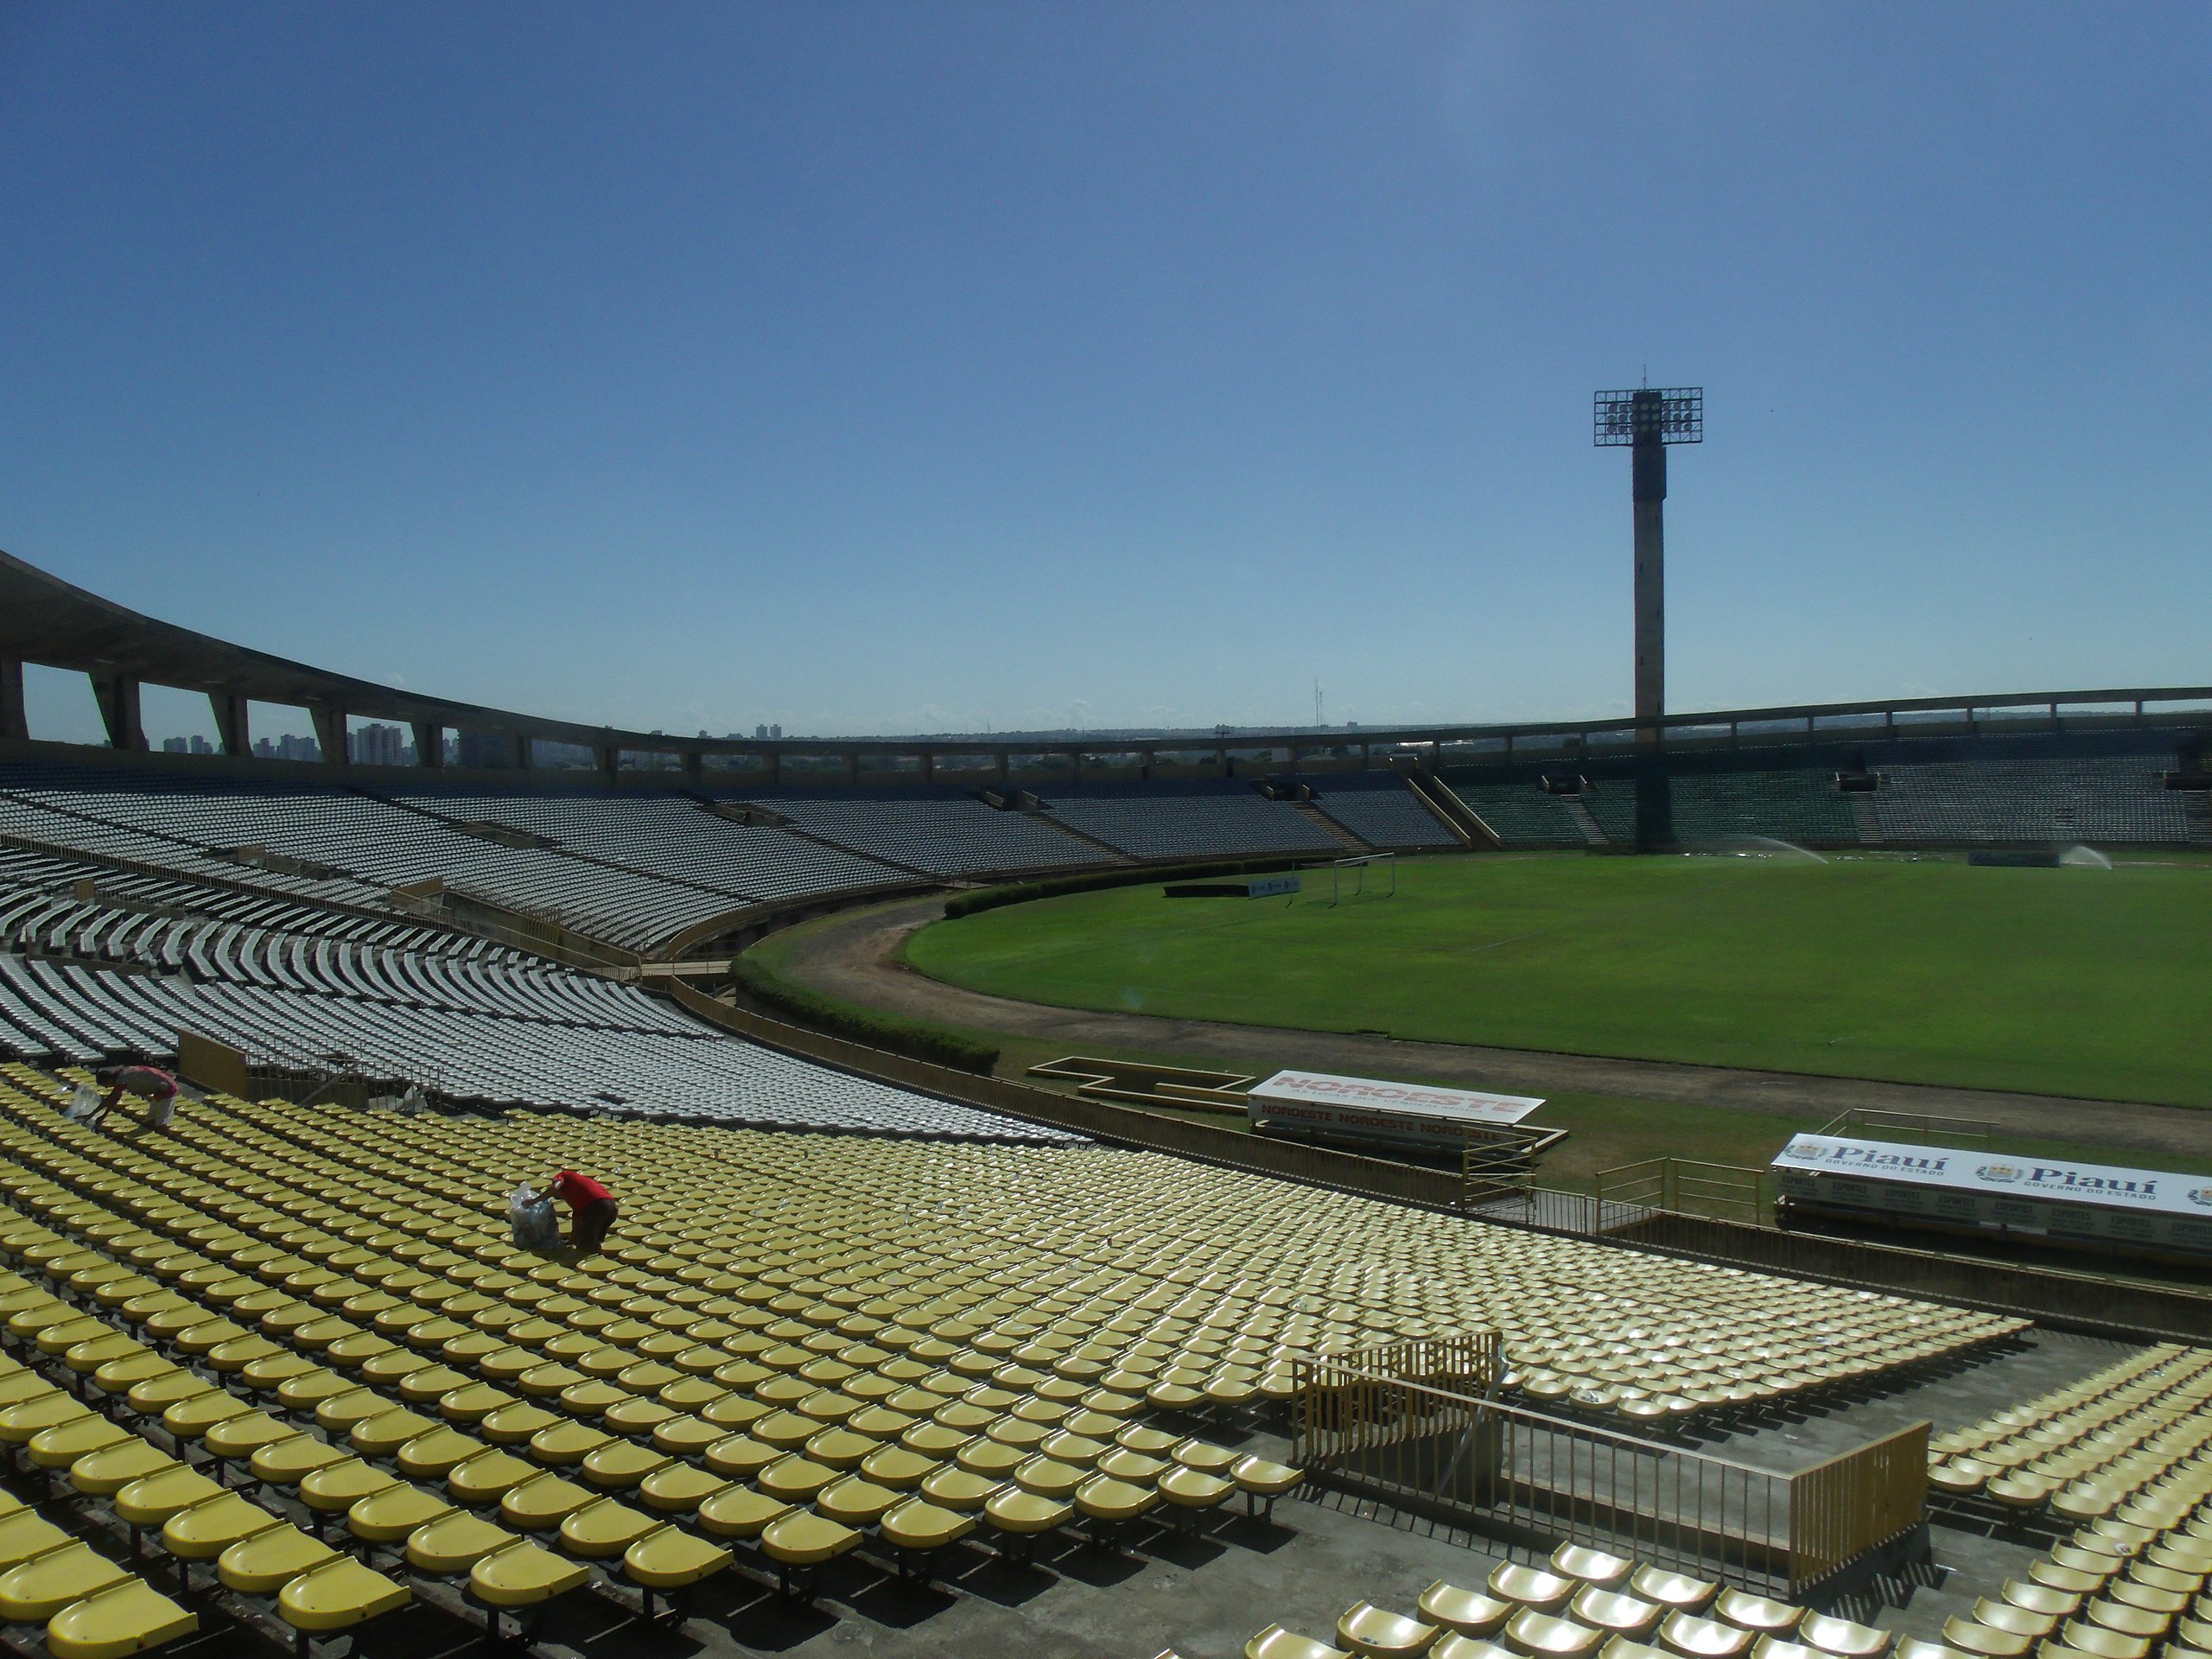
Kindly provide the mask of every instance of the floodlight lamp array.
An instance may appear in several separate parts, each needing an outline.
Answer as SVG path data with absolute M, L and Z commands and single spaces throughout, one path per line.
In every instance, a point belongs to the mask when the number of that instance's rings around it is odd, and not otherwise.
M 1701 443 L 1703 434 L 1702 387 L 1644 388 L 1597 391 L 1593 405 L 1593 443 L 1600 447 L 1632 445 L 1639 437 L 1654 438 L 1664 444 Z

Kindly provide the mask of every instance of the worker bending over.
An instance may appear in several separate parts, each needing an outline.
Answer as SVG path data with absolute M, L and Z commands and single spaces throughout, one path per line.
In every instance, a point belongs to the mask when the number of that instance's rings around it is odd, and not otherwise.
M 174 1114 L 178 1091 L 177 1081 L 170 1073 L 151 1066 L 137 1065 L 104 1068 L 94 1073 L 98 1083 L 108 1091 L 86 1122 L 97 1128 L 125 1092 L 137 1095 L 149 1101 L 149 1109 L 142 1122 L 148 1129 L 165 1128 Z
M 607 1187 L 594 1179 L 570 1169 L 559 1172 L 539 1195 L 542 1198 L 559 1198 L 569 1205 L 572 1214 L 569 1240 L 570 1248 L 582 1254 L 598 1251 L 619 1214 L 619 1205 Z

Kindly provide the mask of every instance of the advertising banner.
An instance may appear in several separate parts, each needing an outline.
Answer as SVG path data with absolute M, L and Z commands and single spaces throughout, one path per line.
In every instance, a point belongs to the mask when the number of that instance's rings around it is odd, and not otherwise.
M 2212 1251 L 2212 1177 L 1934 1146 L 1916 1146 L 1812 1135 L 1796 1135 L 1772 1163 L 1783 1195 L 1826 1208 L 2050 1236 Z
M 1543 1099 L 1283 1069 L 1255 1086 L 1248 1094 L 1248 1117 L 1251 1122 L 1348 1138 L 1459 1141 L 1470 1128 L 1495 1128 L 1515 1124 L 1543 1104 Z

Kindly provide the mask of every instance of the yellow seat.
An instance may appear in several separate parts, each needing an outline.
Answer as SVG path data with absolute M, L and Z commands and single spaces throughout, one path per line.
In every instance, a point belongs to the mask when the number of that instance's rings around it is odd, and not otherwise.
M 289 1523 L 234 1492 L 227 1492 L 175 1513 L 162 1525 L 161 1535 L 164 1548 L 182 1561 L 213 1560 L 234 1543 Z
M 22 1446 L 47 1429 L 75 1421 L 94 1414 L 90 1408 L 66 1393 L 54 1390 L 46 1395 L 0 1410 L 0 1445 Z
M 296 1426 L 257 1410 L 227 1418 L 210 1427 L 200 1439 L 203 1448 L 221 1461 L 229 1462 L 249 1459 L 260 1449 L 289 1439 L 300 1432 Z
M 479 1453 L 450 1469 L 446 1477 L 447 1489 L 459 1503 L 474 1507 L 496 1502 L 514 1487 L 538 1477 L 543 1471 L 536 1465 L 507 1452 L 493 1450 Z
M 1346 1610 L 1337 1621 L 1336 1632 L 1339 1643 L 1362 1659 L 1408 1659 L 1427 1653 L 1440 1634 L 1439 1627 L 1361 1600 Z
M 346 1433 L 349 1443 L 365 1458 L 378 1459 L 391 1458 L 410 1441 L 442 1427 L 437 1419 L 402 1408 L 387 1410 L 353 1422 Z
M 1231 1481 L 1179 1464 L 1163 1473 L 1155 1483 L 1156 1489 L 1166 1502 L 1188 1512 L 1212 1508 L 1225 1501 L 1236 1490 Z
M 1945 1644 L 1980 1659 L 2020 1659 L 2036 1646 L 2037 1638 L 1997 1630 L 1965 1618 L 1954 1616 L 1946 1620 L 1942 1630 Z
M 696 1513 L 701 1529 L 717 1536 L 751 1539 L 759 1538 L 767 1527 L 795 1512 L 793 1504 L 741 1485 L 732 1484 L 700 1502 Z
M 986 1522 L 1001 1531 L 1020 1537 L 1048 1532 L 1065 1523 L 1073 1513 L 1071 1504 L 1014 1487 L 1001 1487 L 982 1505 Z
M 1755 1641 L 1753 1633 L 1735 1625 L 1679 1611 L 1669 1615 L 1660 1626 L 1660 1645 L 1686 1659 L 1738 1659 L 1749 1652 Z
M 1506 1643 L 1514 1651 L 1543 1659 L 1587 1659 L 1605 1644 L 1610 1633 L 1586 1626 L 1566 1618 L 1525 1608 L 1509 1621 L 1504 1631 Z
M 254 1534 L 230 1545 L 217 1559 L 217 1577 L 228 1589 L 249 1596 L 270 1596 L 298 1575 L 335 1559 L 340 1552 L 295 1526 L 288 1526 Z
M 55 1659 L 116 1659 L 162 1646 L 198 1630 L 198 1617 L 134 1578 L 67 1606 L 54 1615 L 47 1626 L 47 1648 Z
M 848 1552 L 859 1543 L 859 1532 L 809 1511 L 795 1510 L 772 1522 L 760 1535 L 762 1552 L 783 1567 L 814 1567 Z
M 1516 1603 L 1438 1580 L 1421 1593 L 1417 1605 L 1418 1612 L 1429 1622 L 1470 1637 L 1486 1637 L 1502 1630 L 1519 1607 Z
M 48 1469 L 67 1469 L 85 1457 L 136 1439 L 129 1431 L 95 1414 L 41 1431 L 27 1443 L 27 1455 L 33 1466 Z
M 346 1512 L 347 1530 L 365 1543 L 391 1543 L 408 1537 L 417 1529 L 455 1513 L 454 1506 L 432 1491 L 399 1482 L 359 1500 Z
M 550 1473 L 544 1473 L 511 1488 L 499 1499 L 499 1513 L 505 1523 L 523 1533 L 555 1530 L 568 1516 L 597 1499 L 598 1496 L 582 1485 Z
M 69 1477 L 72 1486 L 86 1496 L 109 1497 L 143 1478 L 184 1465 L 142 1439 L 136 1437 L 89 1453 L 70 1464 Z
M 632 1441 L 614 1440 L 594 1450 L 582 1459 L 582 1472 L 586 1484 L 603 1491 L 628 1491 L 639 1485 L 645 1479 L 672 1462 L 667 1454 Z
M 755 1477 L 756 1484 L 764 1494 L 791 1503 L 810 1503 L 823 1488 L 838 1478 L 837 1471 L 797 1455 L 785 1457 L 760 1470 Z
M 1623 1592 L 1604 1589 L 1592 1582 L 1572 1599 L 1568 1606 L 1573 1618 L 1607 1634 L 1639 1641 L 1655 1629 L 1665 1612 L 1661 1606 Z
M 1342 1649 L 1288 1630 L 1279 1624 L 1268 1626 L 1249 1639 L 1243 1650 L 1246 1659 L 1353 1659 Z
M 410 1604 L 413 1593 L 405 1586 L 343 1554 L 335 1560 L 306 1572 L 284 1585 L 278 1593 L 277 1612 L 285 1622 L 302 1633 L 320 1633 L 350 1629 Z
M 883 1513 L 878 1525 L 882 1539 L 899 1550 L 925 1553 L 948 1546 L 971 1534 L 976 1523 L 973 1516 L 946 1509 L 918 1497 L 906 1497 Z
M 302 1478 L 297 1489 L 301 1501 L 307 1508 L 320 1514 L 341 1514 L 349 1511 L 357 1502 L 400 1484 L 391 1474 L 359 1459 L 345 1459 L 315 1470 Z
M 554 1467 L 565 1467 L 580 1464 L 593 1452 L 612 1442 L 613 1437 L 588 1422 L 565 1421 L 550 1425 L 531 1436 L 528 1443 L 529 1455 L 539 1463 Z
M 813 1502 L 817 1513 L 848 1527 L 863 1528 L 875 1524 L 884 1514 L 900 1501 L 900 1493 L 856 1475 L 846 1475 L 820 1490 Z
M 350 1459 L 346 1452 L 313 1435 L 301 1433 L 258 1448 L 251 1454 L 248 1467 L 255 1478 L 269 1484 L 293 1489 L 315 1471 Z
M 130 1580 L 130 1573 L 82 1542 L 73 1542 L 33 1557 L 0 1574 L 0 1622 L 21 1624 L 46 1621 L 70 1604 Z
M 1889 1650 L 1892 1638 L 1889 1632 L 1830 1615 L 1807 1613 L 1797 1624 L 1798 1640 L 1838 1659 L 1878 1659 Z
M 990 1498 L 1004 1489 L 1005 1482 L 957 1466 L 946 1466 L 925 1478 L 919 1489 L 922 1495 L 934 1503 L 959 1512 L 980 1511 Z
M 1731 1588 L 1722 1591 L 1713 1605 L 1713 1615 L 1726 1623 L 1761 1635 L 1784 1635 L 1796 1629 L 1804 1613 L 1803 1608 Z
M 696 1537 L 673 1525 L 664 1525 L 632 1543 L 623 1554 L 623 1573 L 631 1581 L 649 1591 L 669 1591 L 684 1588 L 726 1569 L 732 1559 L 731 1550 Z
M 490 1449 L 484 1442 L 452 1427 L 440 1425 L 410 1440 L 397 1448 L 396 1460 L 403 1474 L 413 1479 L 442 1480 L 453 1469 Z
M 225 1495 L 223 1488 L 205 1476 L 179 1465 L 134 1481 L 114 1494 L 111 1503 L 118 1517 L 131 1527 L 149 1528 L 163 1526 L 172 1516 L 193 1506 Z
M 1612 1589 L 1623 1586 L 1637 1567 L 1633 1560 L 1582 1545 L 1566 1543 L 1555 1548 L 1549 1560 L 1550 1570 L 1559 1576 L 1576 1580 L 1601 1589 Z
M 683 1463 L 671 1461 L 645 1478 L 638 1488 L 639 1498 L 649 1508 L 664 1514 L 694 1514 L 704 1501 L 729 1488 L 730 1479 Z
M 1486 1582 L 1491 1595 L 1537 1611 L 1550 1611 L 1564 1606 L 1578 1587 L 1576 1581 L 1541 1569 L 1508 1562 L 1501 1564 L 1491 1571 Z
M 509 1610 L 540 1605 L 574 1590 L 589 1580 L 590 1570 L 581 1563 L 571 1561 L 524 1538 L 480 1558 L 470 1569 L 469 1582 L 472 1595 L 490 1607 Z
M 486 1555 L 518 1541 L 517 1535 L 480 1516 L 460 1510 L 451 1510 L 422 1524 L 408 1534 L 404 1554 L 409 1564 L 417 1570 L 435 1576 L 452 1576 L 467 1571 Z

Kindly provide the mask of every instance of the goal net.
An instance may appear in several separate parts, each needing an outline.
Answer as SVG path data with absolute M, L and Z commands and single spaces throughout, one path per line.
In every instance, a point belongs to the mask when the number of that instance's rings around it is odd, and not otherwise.
M 1365 897 L 1382 898 L 1394 897 L 1397 890 L 1397 855 L 1386 852 L 1338 859 L 1331 861 L 1332 886 L 1331 906 Z

